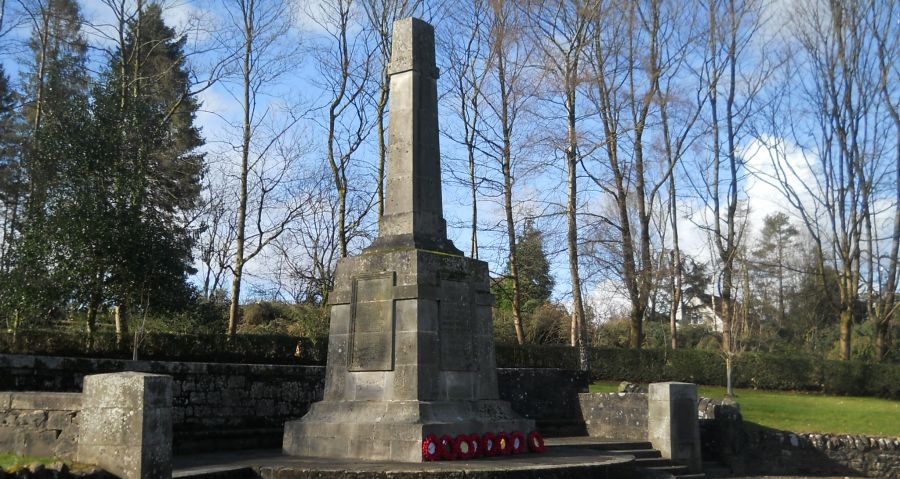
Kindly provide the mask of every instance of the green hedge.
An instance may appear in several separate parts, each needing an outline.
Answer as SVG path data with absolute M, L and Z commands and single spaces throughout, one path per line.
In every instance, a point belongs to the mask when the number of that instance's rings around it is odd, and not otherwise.
M 873 364 L 855 361 L 833 361 L 806 355 L 784 355 L 746 352 L 736 356 L 734 364 L 734 383 L 736 387 L 761 389 L 815 391 L 830 394 L 872 396 L 900 399 L 900 364 Z M 716 351 L 691 349 L 667 350 L 645 350 L 590 348 L 591 376 L 596 380 L 630 381 L 644 383 L 664 381 L 681 381 L 709 385 L 725 386 L 725 362 L 722 354 Z M 576 349 L 566 346 L 524 346 L 498 345 L 497 361 L 499 367 L 543 367 L 578 368 Z
M 238 334 L 229 339 L 224 335 L 186 335 L 166 333 L 148 332 L 144 336 L 139 349 L 139 360 L 258 363 L 263 364 L 324 364 L 327 348 L 327 339 L 313 339 L 280 335 Z M 0 332 L 0 353 L 124 359 L 132 358 L 133 336 L 116 337 L 115 333 L 101 332 L 89 337 L 83 333 L 42 330 L 29 330 L 16 333 Z
M 782 390 L 808 390 L 840 395 L 874 396 L 900 399 L 900 364 L 876 364 L 827 360 L 811 356 L 744 352 L 735 358 L 735 387 Z M 139 359 L 151 360 L 324 365 L 327 349 L 327 338 L 312 339 L 282 335 L 238 334 L 229 340 L 223 335 L 184 335 L 165 333 L 147 333 L 141 344 Z M 666 350 L 640 350 L 605 348 L 590 348 L 591 373 L 595 380 L 625 380 L 644 383 L 663 381 L 680 381 L 711 385 L 725 385 L 724 358 L 716 351 L 692 349 Z M 82 333 L 41 330 L 30 330 L 16 333 L 0 332 L 0 353 L 128 359 L 132 356 L 132 340 L 130 336 L 117 339 L 114 333 L 95 333 L 91 339 Z M 496 358 L 498 367 L 579 369 L 578 354 L 575 348 L 562 345 L 525 345 L 496 344 Z
M 579 362 L 576 348 L 563 345 L 523 345 L 499 343 L 495 345 L 496 361 L 497 367 L 506 368 L 546 368 L 579 369 Z

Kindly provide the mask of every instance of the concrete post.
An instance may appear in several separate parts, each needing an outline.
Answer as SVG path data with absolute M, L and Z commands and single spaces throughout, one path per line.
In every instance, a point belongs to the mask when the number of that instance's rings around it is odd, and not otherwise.
M 654 448 L 660 451 L 663 457 L 682 463 L 690 468 L 692 472 L 698 473 L 702 471 L 702 464 L 699 425 L 697 415 L 698 401 L 697 386 L 690 383 L 666 382 L 649 384 L 648 403 L 648 438 L 652 443 Z
M 170 478 L 172 471 L 172 380 L 171 376 L 131 372 L 85 376 L 77 453 L 77 461 L 97 465 L 123 479 L 153 479 Z

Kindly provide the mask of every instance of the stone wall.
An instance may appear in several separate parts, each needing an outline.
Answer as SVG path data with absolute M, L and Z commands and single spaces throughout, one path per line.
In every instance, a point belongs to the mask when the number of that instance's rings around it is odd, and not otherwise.
M 836 475 L 890 478 L 900 477 L 900 438 L 893 438 L 784 432 L 753 425 L 745 425 L 737 407 L 704 398 L 700 400 L 699 415 L 705 457 L 715 458 L 739 474 L 794 475 Z
M 586 433 L 579 403 L 579 394 L 587 391 L 590 384 L 590 374 L 585 371 L 554 369 L 524 369 L 501 368 L 497 370 L 499 391 L 501 399 L 508 401 L 516 412 L 525 417 L 536 421 L 537 428 L 546 436 L 564 436 L 581 435 Z
M 82 395 L 78 393 L 16 392 L 0 392 L 0 451 L 15 451 L 24 455 L 63 457 L 71 457 L 75 454 Z
M 251 447 L 281 447 L 283 422 L 304 416 L 312 402 L 321 399 L 324 386 L 324 367 L 308 366 L 195 363 L 52 357 L 0 354 L 0 391 L 32 391 L 81 392 L 85 375 L 125 371 L 146 372 L 173 376 L 173 395 L 174 446 L 176 453 L 182 453 Z M 552 435 L 554 430 L 573 433 L 573 428 L 583 428 L 578 407 L 578 394 L 587 389 L 590 377 L 584 372 L 549 369 L 498 369 L 498 380 L 501 398 L 511 402 L 514 409 L 525 417 L 537 420 L 539 425 Z
M 647 441 L 648 429 L 648 395 L 644 393 L 584 393 L 579 395 L 581 413 L 589 435 L 602 438 Z
M 303 416 L 312 402 L 321 399 L 324 382 L 324 368 L 317 366 L 256 365 L 113 360 L 107 359 L 66 358 L 0 354 L 0 391 L 81 391 L 84 375 L 110 372 L 131 371 L 171 375 L 173 379 L 173 396 L 174 446 L 177 453 L 226 448 L 261 447 L 280 447 L 283 421 Z

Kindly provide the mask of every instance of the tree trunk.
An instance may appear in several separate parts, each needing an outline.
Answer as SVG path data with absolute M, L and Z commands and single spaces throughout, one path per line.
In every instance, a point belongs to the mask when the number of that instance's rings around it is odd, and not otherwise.
M 670 324 L 671 346 L 673 350 L 678 348 L 677 325 L 677 315 L 681 308 L 681 299 L 682 293 L 680 275 L 678 270 L 680 270 L 680 255 L 678 250 L 677 233 L 674 241 L 675 247 L 670 255 L 673 269 L 672 288 L 672 300 L 670 308 Z
M 633 306 L 630 315 L 630 327 L 629 344 L 630 348 L 638 350 L 641 349 L 643 340 L 643 317 L 646 309 L 642 306 L 638 307 Z
M 237 215 L 235 258 L 233 271 L 232 294 L 229 312 L 227 335 L 230 337 L 234 335 L 240 318 L 240 292 L 244 259 L 246 219 L 248 196 L 248 177 L 251 136 L 251 76 L 254 33 L 253 26 L 250 19 L 245 16 L 245 31 L 246 39 L 243 62 L 243 123 L 241 157 L 241 170 L 240 193 Z
M 852 336 L 853 306 L 851 302 L 840 311 L 840 352 L 842 360 L 851 360 L 851 338 Z
M 470 191 L 472 207 L 471 214 L 471 257 L 475 259 L 479 259 L 478 246 L 477 224 L 478 218 L 477 189 L 475 165 L 474 144 L 467 140 L 468 157 L 469 165 L 470 187 Z
M 507 32 L 501 31 L 498 35 L 498 43 L 497 48 L 499 52 L 497 62 L 498 83 L 500 88 L 502 140 L 503 149 L 501 158 L 504 189 L 504 208 L 506 219 L 509 254 L 509 266 L 513 287 L 512 301 L 514 326 L 518 343 L 523 345 L 526 341 L 521 310 L 521 294 L 519 282 L 516 248 L 516 236 L 512 205 L 513 184 L 512 177 L 512 129 L 509 110 L 511 100 L 507 86 L 505 55 L 503 40 L 503 36 Z
M 376 193 L 378 206 L 378 214 L 379 222 L 384 213 L 384 192 L 385 170 L 387 150 L 385 138 L 384 118 L 390 90 L 390 83 L 387 71 L 387 67 L 385 66 L 382 79 L 382 83 L 378 102 L 376 106 L 377 124 L 378 150 L 379 155 L 378 160 Z
M 890 331 L 890 322 L 886 321 L 882 321 L 877 325 L 876 348 L 876 362 L 884 362 L 890 347 L 891 342 Z
M 117 345 L 121 345 L 124 338 L 128 333 L 128 328 L 127 307 L 122 303 L 116 305 L 114 315 L 116 339 Z

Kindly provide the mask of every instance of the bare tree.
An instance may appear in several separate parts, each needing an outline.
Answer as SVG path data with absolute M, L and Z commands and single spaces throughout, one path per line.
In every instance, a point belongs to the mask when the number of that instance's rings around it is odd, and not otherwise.
M 869 266 L 870 316 L 876 325 L 876 360 L 883 361 L 890 348 L 890 325 L 899 304 L 896 299 L 900 270 L 898 266 L 898 253 L 900 253 L 900 96 L 897 89 L 900 84 L 900 66 L 896 60 L 900 54 L 900 25 L 896 20 L 900 12 L 900 7 L 894 1 L 882 6 L 877 2 L 871 2 L 869 15 L 870 27 L 877 49 L 878 86 L 886 111 L 894 126 L 894 138 L 896 145 L 894 151 L 894 161 L 890 163 L 890 153 L 886 152 L 887 164 L 893 163 L 894 180 L 893 189 L 894 214 L 889 246 L 886 253 L 879 253 L 881 241 L 873 241 L 874 234 L 871 227 L 871 221 L 867 222 L 869 245 Z
M 486 178 L 479 173 L 481 150 L 479 132 L 485 114 L 483 92 L 490 71 L 487 64 L 489 60 L 485 50 L 487 41 L 486 22 L 485 17 L 488 11 L 488 0 L 473 0 L 471 10 L 455 8 L 453 4 L 448 10 L 445 21 L 453 31 L 466 31 L 466 35 L 453 35 L 449 37 L 445 46 L 448 58 L 448 73 L 443 76 L 450 78 L 449 101 L 462 126 L 462 135 L 455 133 L 447 133 L 450 140 L 464 146 L 466 155 L 465 167 L 466 176 L 457 175 L 456 168 L 449 169 L 449 175 L 466 186 L 471 204 L 470 235 L 470 254 L 472 258 L 479 259 L 478 225 L 479 217 L 479 188 Z
M 485 13 L 488 19 L 491 83 L 496 90 L 485 94 L 486 103 L 495 123 L 487 125 L 479 133 L 486 144 L 486 153 L 498 163 L 501 171 L 501 188 L 508 252 L 509 276 L 512 283 L 512 295 L 513 321 L 518 343 L 523 345 L 526 339 L 522 314 L 522 300 L 519 282 L 513 195 L 515 175 L 514 166 L 517 161 L 517 153 L 514 149 L 520 121 L 532 94 L 528 89 L 528 65 L 532 50 L 525 44 L 521 11 L 512 0 L 493 0 L 490 4 L 490 11 Z
M 763 87 L 770 78 L 774 62 L 767 61 L 765 53 L 756 61 L 752 61 L 757 50 L 766 48 L 758 35 L 765 22 L 763 15 L 764 3 L 756 1 L 716 0 L 707 5 L 708 22 L 706 64 L 703 83 L 708 93 L 708 117 L 710 161 L 699 164 L 700 170 L 709 172 L 703 178 L 703 186 L 699 194 L 711 212 L 701 226 L 711 235 L 720 274 L 717 284 L 721 299 L 723 326 L 722 346 L 726 364 L 727 395 L 733 395 L 733 359 L 736 352 L 733 335 L 735 317 L 735 262 L 738 258 L 746 224 L 739 210 L 743 185 L 742 178 L 747 175 L 738 145 L 749 135 L 750 123 L 759 112 L 758 98 Z
M 550 78 L 550 88 L 560 99 L 565 115 L 565 141 L 552 140 L 555 150 L 563 152 L 566 174 L 566 203 L 565 214 L 567 225 L 566 239 L 573 304 L 571 331 L 571 345 L 578 348 L 581 369 L 588 369 L 587 334 L 579 257 L 578 211 L 579 207 L 578 184 L 578 169 L 583 157 L 579 147 L 582 126 L 578 121 L 578 93 L 584 78 L 582 67 L 583 56 L 602 3 L 600 0 L 558 0 L 528 2 L 527 8 L 530 30 L 535 37 L 533 42 L 541 51 L 541 66 Z
M 231 148 L 240 155 L 238 171 L 238 205 L 236 213 L 235 251 L 232 272 L 231 300 L 227 333 L 233 336 L 240 318 L 240 294 L 245 265 L 282 234 L 304 205 L 302 198 L 297 198 L 295 165 L 303 151 L 297 151 L 297 145 L 306 145 L 289 136 L 300 117 L 291 111 L 284 119 L 273 119 L 279 113 L 264 100 L 267 90 L 277 84 L 281 77 L 294 67 L 296 44 L 292 44 L 290 17 L 287 3 L 282 0 L 223 0 L 222 8 L 229 23 L 221 34 L 222 43 L 231 51 L 238 52 L 228 83 L 241 107 L 240 138 Z
M 331 186 L 331 173 L 324 171 L 316 181 L 310 183 L 308 190 L 311 196 L 311 206 L 299 217 L 294 225 L 275 243 L 280 261 L 280 267 L 285 277 L 279 280 L 280 288 L 288 290 L 291 298 L 294 302 L 321 305 L 327 304 L 330 293 L 333 288 L 334 270 L 339 257 L 338 228 L 338 198 Z
M 667 184 L 677 162 L 677 155 L 655 158 L 649 145 L 654 132 L 655 114 L 654 107 L 660 100 L 670 100 L 660 94 L 660 85 L 677 76 L 694 38 L 688 32 L 693 25 L 691 17 L 694 13 L 675 3 L 657 0 L 651 2 L 612 4 L 603 16 L 597 18 L 590 52 L 592 81 L 588 96 L 595 108 L 603 134 L 601 146 L 606 165 L 584 169 L 588 177 L 615 202 L 615 214 L 599 218 L 617 232 L 618 244 L 615 248 L 620 258 L 617 264 L 631 303 L 629 344 L 635 349 L 643 346 L 643 321 L 648 313 L 655 282 L 653 246 L 658 234 L 652 222 L 654 209 L 661 189 Z
M 363 187 L 353 185 L 350 180 L 355 168 L 365 167 L 356 154 L 368 136 L 373 125 L 368 108 L 371 94 L 373 67 L 373 53 L 370 39 L 371 31 L 360 24 L 355 0 L 331 0 L 320 5 L 317 12 L 311 12 L 313 20 L 324 30 L 327 44 L 315 51 L 321 87 L 327 94 L 326 157 L 331 170 L 334 187 L 338 195 L 338 240 L 340 257 L 348 256 L 348 246 L 353 237 L 358 234 L 367 214 L 373 205 L 374 196 L 367 194 Z
M 678 349 L 677 320 L 679 311 L 683 309 L 683 290 L 684 262 L 679 240 L 678 220 L 680 216 L 676 166 L 682 163 L 689 148 L 699 135 L 694 127 L 705 105 L 706 97 L 702 88 L 696 90 L 693 101 L 683 96 L 679 92 L 690 91 L 690 87 L 680 82 L 678 76 L 669 75 L 664 83 L 658 77 L 659 112 L 664 156 L 667 160 L 670 171 L 668 186 L 668 216 L 671 228 L 672 247 L 670 251 L 671 299 L 669 314 L 671 349 Z M 681 65 L 687 62 L 687 55 L 682 55 L 674 61 L 673 70 L 682 71 Z M 684 42 L 686 47 L 693 42 Z
M 798 213 L 813 241 L 817 270 L 833 308 L 840 316 L 840 355 L 846 360 L 851 358 L 851 340 L 857 302 L 860 298 L 862 251 L 867 218 L 871 215 L 876 183 L 896 169 L 895 159 L 885 165 L 885 130 L 879 127 L 878 113 L 883 111 L 877 41 L 867 21 L 869 15 L 879 15 L 878 2 L 836 1 L 826 3 L 809 1 L 799 2 L 792 15 L 791 32 L 798 46 L 793 72 L 804 70 L 804 74 L 791 80 L 796 93 L 778 116 L 769 115 L 778 133 L 767 145 L 772 156 L 773 176 L 788 200 Z M 787 145 L 787 140 L 793 141 L 797 148 Z
M 232 191 L 233 186 L 227 183 L 228 176 L 220 170 L 205 176 L 204 199 L 201 209 L 201 223 L 198 229 L 199 235 L 197 245 L 199 249 L 198 258 L 203 265 L 203 281 L 202 294 L 205 299 L 210 300 L 218 289 L 222 288 L 228 271 L 233 261 L 235 235 L 237 230 L 236 225 L 236 216 L 232 214 L 235 204 L 228 200 L 233 196 Z

